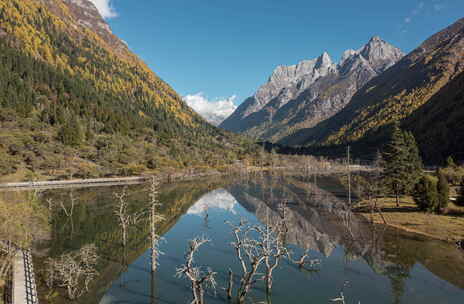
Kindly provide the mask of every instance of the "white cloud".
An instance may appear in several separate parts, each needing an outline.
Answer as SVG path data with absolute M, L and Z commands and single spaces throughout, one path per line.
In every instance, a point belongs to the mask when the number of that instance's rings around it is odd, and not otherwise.
M 237 107 L 234 103 L 236 97 L 235 95 L 228 98 L 217 99 L 213 100 L 209 100 L 205 97 L 203 93 L 199 93 L 191 95 L 190 94 L 183 97 L 183 100 L 194 110 L 206 120 L 214 125 L 218 125 L 230 115 L 234 112 Z
M 417 5 L 411 12 L 408 16 L 404 18 L 404 23 L 407 24 L 411 23 L 413 21 L 413 17 L 419 15 L 423 10 L 425 6 L 425 3 L 422 1 L 417 4 Z
M 226 190 L 221 188 L 210 192 L 202 196 L 187 212 L 187 214 L 201 215 L 209 209 L 222 209 L 230 212 L 234 214 L 237 212 L 233 209 L 238 203 L 236 199 Z
M 117 17 L 118 15 L 114 8 L 112 4 L 112 0 L 90 0 L 97 8 L 103 18 L 107 19 Z

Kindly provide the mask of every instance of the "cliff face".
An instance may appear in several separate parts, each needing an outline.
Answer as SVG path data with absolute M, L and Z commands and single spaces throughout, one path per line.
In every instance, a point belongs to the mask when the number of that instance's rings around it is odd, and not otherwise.
M 374 139 L 376 132 L 396 121 L 402 121 L 406 127 L 414 131 L 414 135 L 418 137 L 420 145 L 425 146 L 440 139 L 440 135 L 436 133 L 437 128 L 448 134 L 459 133 L 460 128 L 457 117 L 451 118 L 446 128 L 440 125 L 444 122 L 436 119 L 430 120 L 432 115 L 425 113 L 426 109 L 437 111 L 441 107 L 450 114 L 459 116 L 462 111 L 462 101 L 461 88 L 457 85 L 464 69 L 464 18 L 460 20 L 426 40 L 418 47 L 386 71 L 371 80 L 355 94 L 347 106 L 337 114 L 315 126 L 300 131 L 284 140 L 286 144 L 301 145 L 308 145 L 312 144 L 323 145 L 345 144 L 368 138 Z M 450 151 L 449 145 L 439 146 L 434 153 L 425 151 L 427 159 L 440 159 L 440 154 L 449 153 L 461 159 L 463 155 L 458 155 L 457 151 Z M 408 121 L 413 121 L 423 127 L 418 128 Z M 453 113 L 445 110 L 448 106 L 454 109 Z M 423 124 L 425 119 L 430 123 L 426 128 Z M 452 135 L 445 141 L 454 141 Z M 434 106 L 428 104 L 432 100 Z M 436 98 L 442 99 L 439 103 Z
M 348 102 L 356 91 L 372 78 L 386 70 L 403 56 L 402 52 L 384 41 L 378 37 L 373 37 L 367 44 L 358 50 L 346 50 L 338 64 L 333 63 L 329 55 L 325 52 L 317 58 L 301 62 L 292 66 L 280 66 L 275 69 L 267 83 L 260 87 L 253 97 L 249 98 L 227 119 L 219 126 L 235 132 L 243 132 L 263 139 L 275 141 L 304 127 L 312 126 L 340 111 Z

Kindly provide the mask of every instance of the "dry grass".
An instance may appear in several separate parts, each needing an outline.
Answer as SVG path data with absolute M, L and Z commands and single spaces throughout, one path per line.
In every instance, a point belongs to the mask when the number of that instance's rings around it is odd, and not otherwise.
M 398 208 L 393 198 L 383 198 L 378 200 L 378 206 L 381 210 L 388 225 L 404 230 L 424 235 L 433 238 L 451 242 L 464 239 L 464 207 L 458 207 L 451 202 L 445 214 L 439 215 L 423 212 L 418 210 L 411 197 L 404 197 L 401 202 L 401 206 Z M 370 214 L 369 204 L 363 200 L 355 207 L 354 211 L 360 213 L 367 219 L 377 223 L 383 224 L 383 221 L 379 213 Z

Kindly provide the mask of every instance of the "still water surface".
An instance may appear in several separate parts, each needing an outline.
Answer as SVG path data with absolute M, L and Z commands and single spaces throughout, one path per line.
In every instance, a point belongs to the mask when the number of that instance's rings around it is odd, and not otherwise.
M 150 272 L 147 225 L 142 222 L 131 228 L 129 242 L 125 251 L 120 244 L 120 229 L 113 213 L 115 201 L 113 193 L 121 191 L 121 187 L 94 188 L 71 190 L 77 199 L 72 218 L 66 218 L 59 210 L 55 213 L 51 241 L 39 248 L 49 256 L 56 256 L 90 243 L 96 243 L 102 258 L 99 266 L 100 276 L 88 294 L 80 299 L 80 303 L 191 303 L 190 287 L 187 281 L 175 277 L 175 269 L 184 262 L 184 254 L 189 240 L 197 236 L 206 236 L 212 241 L 199 249 L 195 264 L 208 266 L 218 273 L 216 293 L 208 293 L 205 303 L 228 303 L 224 289 L 227 284 L 227 272 L 230 267 L 236 275 L 240 273 L 238 261 L 230 244 L 232 240 L 231 228 L 224 221 L 236 222 L 243 218 L 252 223 L 276 222 L 280 217 L 278 203 L 284 200 L 288 201 L 287 222 L 287 242 L 297 257 L 307 248 L 313 258 L 321 260 L 320 266 L 308 270 L 300 269 L 286 259 L 275 272 L 272 299 L 273 303 L 328 303 L 343 291 L 347 303 L 464 303 L 464 255 L 448 244 L 368 224 L 358 215 L 350 213 L 345 206 L 346 197 L 343 187 L 332 177 L 319 178 L 316 184 L 297 177 L 266 177 L 243 180 L 187 182 L 162 187 L 160 192 L 161 212 L 166 218 L 159 228 L 164 235 L 161 250 L 165 253 L 160 257 L 158 271 L 154 276 Z M 143 210 L 148 204 L 147 186 L 128 186 L 127 191 L 132 212 Z M 43 193 L 42 198 L 69 203 L 70 190 L 54 190 Z M 264 285 L 259 281 L 249 298 L 249 304 L 265 301 Z M 240 279 L 236 278 L 235 287 Z

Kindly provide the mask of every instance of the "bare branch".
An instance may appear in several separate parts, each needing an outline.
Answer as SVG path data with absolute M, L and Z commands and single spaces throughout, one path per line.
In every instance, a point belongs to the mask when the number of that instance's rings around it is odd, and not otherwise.
M 204 304 L 204 292 L 205 287 L 215 290 L 217 285 L 215 278 L 216 272 L 212 271 L 209 267 L 204 270 L 198 266 L 194 266 L 194 256 L 201 246 L 211 241 L 204 237 L 200 237 L 194 239 L 190 241 L 185 258 L 185 263 L 176 269 L 176 277 L 181 278 L 187 278 L 191 283 L 193 299 L 192 303 L 197 304 Z

